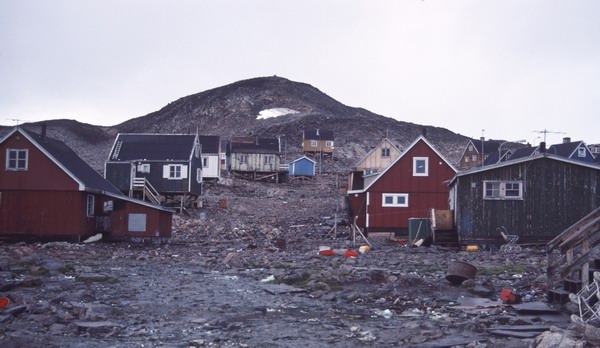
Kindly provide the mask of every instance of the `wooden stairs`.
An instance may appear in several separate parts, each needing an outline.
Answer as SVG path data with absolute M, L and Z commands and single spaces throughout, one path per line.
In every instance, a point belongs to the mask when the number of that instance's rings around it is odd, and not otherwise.
M 561 305 L 571 301 L 577 303 L 580 308 L 580 317 L 594 317 L 593 309 L 599 301 L 600 271 L 600 208 L 598 208 L 568 228 L 548 243 L 546 247 L 547 255 L 547 298 L 548 302 Z M 587 307 L 587 312 L 583 311 Z
M 157 205 L 161 205 L 161 197 L 157 190 L 153 187 L 147 179 L 143 177 L 138 179 L 137 177 L 133 179 L 132 186 L 129 196 L 132 197 L 135 191 L 141 191 L 142 196 L 141 199 L 143 200 L 147 200 Z

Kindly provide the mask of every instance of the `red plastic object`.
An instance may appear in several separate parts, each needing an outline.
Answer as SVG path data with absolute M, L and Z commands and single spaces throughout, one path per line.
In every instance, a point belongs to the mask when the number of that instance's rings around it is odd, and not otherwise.
M 328 249 L 327 250 L 323 250 L 319 251 L 319 254 L 325 256 L 331 256 L 336 255 L 336 252 L 334 250 Z
M 348 258 L 349 257 L 358 257 L 359 255 L 359 253 L 351 250 L 346 250 L 344 253 L 344 257 Z
M 0 308 L 4 308 L 6 307 L 10 304 L 10 300 L 6 297 L 0 297 Z
M 521 298 L 518 294 L 513 293 L 512 291 L 507 289 L 503 289 L 499 297 L 502 301 L 508 304 L 515 304 L 520 302 Z

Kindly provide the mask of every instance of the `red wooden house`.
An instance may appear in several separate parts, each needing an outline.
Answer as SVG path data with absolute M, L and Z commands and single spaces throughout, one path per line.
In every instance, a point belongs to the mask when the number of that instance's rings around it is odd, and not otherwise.
M 172 210 L 127 197 L 89 166 L 68 147 L 63 142 L 46 137 L 44 127 L 41 135 L 17 126 L 0 141 L 0 163 L 4 163 L 4 168 L 0 168 L 0 237 L 25 239 L 30 238 L 53 238 L 79 241 L 101 232 L 106 239 L 151 239 L 155 241 L 164 241 L 171 237 Z
M 456 169 L 422 136 L 414 141 L 398 158 L 383 171 L 369 180 L 365 180 L 363 188 L 355 188 L 347 192 L 350 204 L 352 222 L 356 221 L 356 224 L 367 232 L 392 232 L 398 235 L 407 235 L 409 224 L 408 218 L 427 218 L 430 209 L 448 209 L 449 190 L 447 185 L 449 180 L 455 175 Z

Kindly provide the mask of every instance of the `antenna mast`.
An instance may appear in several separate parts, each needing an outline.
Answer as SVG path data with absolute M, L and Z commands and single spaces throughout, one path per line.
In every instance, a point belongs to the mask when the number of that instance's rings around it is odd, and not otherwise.
M 546 136 L 548 133 L 555 134 L 565 134 L 565 132 L 554 131 L 550 131 L 546 129 L 544 129 L 540 131 L 533 131 L 536 133 L 543 134 L 543 141 L 546 142 Z

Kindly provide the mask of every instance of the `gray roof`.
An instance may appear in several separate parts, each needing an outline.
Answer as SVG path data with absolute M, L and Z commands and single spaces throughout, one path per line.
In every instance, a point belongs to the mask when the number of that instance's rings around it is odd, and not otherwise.
M 334 139 L 334 134 L 332 130 L 316 129 L 312 129 L 308 130 L 304 130 L 303 136 L 305 140 L 329 140 L 333 141 Z
M 178 134 L 143 134 L 121 133 L 118 134 L 112 149 L 109 155 L 108 161 L 156 160 L 167 160 L 188 161 L 193 153 L 196 135 Z
M 242 137 L 235 137 L 230 139 L 230 148 L 232 153 L 265 153 L 278 154 L 280 150 L 279 145 L 279 139 L 275 138 Z

